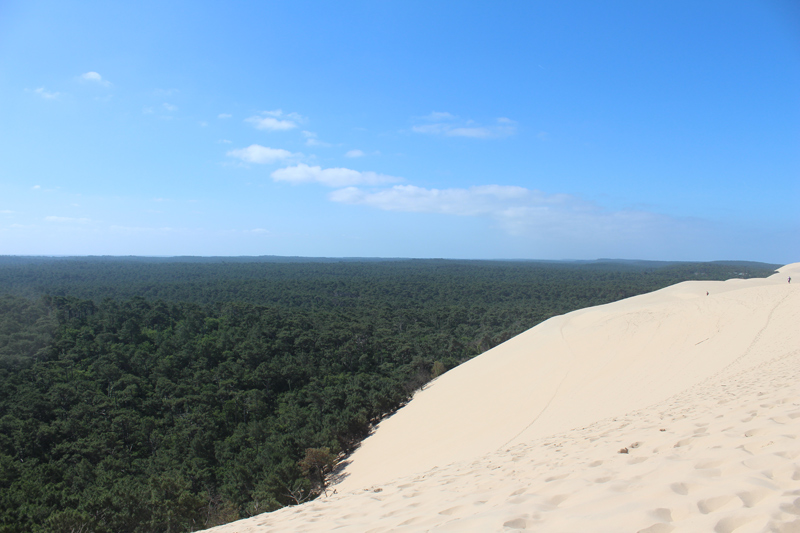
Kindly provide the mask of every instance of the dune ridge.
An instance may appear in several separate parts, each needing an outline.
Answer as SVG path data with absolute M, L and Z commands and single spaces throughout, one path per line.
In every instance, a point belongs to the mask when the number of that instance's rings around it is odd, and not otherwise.
M 273 512 L 212 529 L 218 533 L 277 531 L 645 531 L 649 533 L 679 531 L 800 531 L 800 385 L 796 378 L 800 365 L 800 290 L 786 278 L 800 276 L 799 262 L 766 279 L 682 283 L 655 292 L 553 318 L 449 372 L 419 392 L 408 405 L 383 422 L 345 464 L 334 493 L 304 505 Z

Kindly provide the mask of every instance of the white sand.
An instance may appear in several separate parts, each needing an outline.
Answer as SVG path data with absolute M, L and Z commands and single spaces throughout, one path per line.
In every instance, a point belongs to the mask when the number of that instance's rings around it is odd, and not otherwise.
M 578 311 L 549 320 L 449 372 L 417 394 L 408 405 L 383 422 L 350 458 L 334 494 L 301 506 L 284 509 L 209 530 L 219 533 L 282 531 L 505 531 L 525 529 L 550 532 L 800 531 L 800 287 L 800 262 L 767 279 L 684 283 L 608 305 Z

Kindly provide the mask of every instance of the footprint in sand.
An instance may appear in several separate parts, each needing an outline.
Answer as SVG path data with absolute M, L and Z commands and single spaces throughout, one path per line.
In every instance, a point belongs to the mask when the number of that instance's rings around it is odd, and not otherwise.
M 424 522 L 428 520 L 428 517 L 419 516 L 417 517 L 413 517 L 397 525 L 400 526 L 409 526 L 417 524 L 421 522 Z
M 525 516 L 509 520 L 503 523 L 503 527 L 513 529 L 521 529 L 523 530 L 534 527 L 537 523 Z
M 381 519 L 390 518 L 399 514 L 403 513 L 405 509 L 403 508 L 399 508 L 387 513 L 385 513 L 380 517 Z
M 687 495 L 695 490 L 699 486 L 691 483 L 673 483 L 670 487 L 673 492 L 680 495 Z
M 663 522 L 676 522 L 685 519 L 689 514 L 687 510 L 683 509 L 658 508 L 649 512 L 655 518 Z
M 731 495 L 723 495 L 716 497 L 708 498 L 697 502 L 697 506 L 701 513 L 706 514 L 712 513 L 728 507 L 732 508 L 738 506 L 738 504 L 735 497 Z
M 779 456 L 771 454 L 765 454 L 746 459 L 742 461 L 743 465 L 749 468 L 757 470 L 766 469 L 778 469 L 786 464 L 786 460 Z
M 756 516 L 747 516 L 739 515 L 737 516 L 732 516 L 721 519 L 716 525 L 714 529 L 715 533 L 730 533 L 742 526 L 756 519 Z
M 800 515 L 800 498 L 796 498 L 791 504 L 784 504 L 779 507 L 784 512 L 796 515 Z
M 772 493 L 771 491 L 764 489 L 755 489 L 750 491 L 739 493 L 737 495 L 742 502 L 744 506 L 749 508 L 754 506 L 765 498 Z
M 775 452 L 775 453 L 778 457 L 782 457 L 785 459 L 789 459 L 790 461 L 797 458 L 800 454 L 800 450 L 784 450 L 780 452 Z
M 792 464 L 782 464 L 784 465 L 762 471 L 763 476 L 776 481 L 788 480 L 793 479 L 797 472 L 796 467 Z
M 508 503 L 514 505 L 519 505 L 524 503 L 537 495 L 530 493 L 528 494 L 524 494 L 507 500 Z

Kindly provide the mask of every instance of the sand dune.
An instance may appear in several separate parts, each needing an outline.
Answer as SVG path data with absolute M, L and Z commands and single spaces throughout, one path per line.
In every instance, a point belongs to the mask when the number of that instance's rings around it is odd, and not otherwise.
M 656 292 L 555 317 L 447 373 L 415 395 L 408 405 L 381 423 L 344 466 L 335 494 L 304 504 L 212 529 L 216 532 L 314 531 L 507 531 L 709 531 L 800 531 L 800 303 L 800 262 L 767 279 L 683 283 Z

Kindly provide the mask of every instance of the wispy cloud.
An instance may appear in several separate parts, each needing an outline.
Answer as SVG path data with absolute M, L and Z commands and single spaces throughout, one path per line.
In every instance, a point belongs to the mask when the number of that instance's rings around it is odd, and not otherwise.
M 103 77 L 98 73 L 94 71 L 83 73 L 80 77 L 82 80 L 87 81 L 101 85 L 108 88 L 111 84 L 108 80 L 103 79 Z
M 113 232 L 132 234 L 143 233 L 165 233 L 169 234 L 179 232 L 185 232 L 185 230 L 180 228 L 166 227 L 145 227 L 125 226 L 113 225 L 109 226 L 109 230 Z
M 458 118 L 458 117 L 448 112 L 440 112 L 434 111 L 427 115 L 419 118 L 426 121 L 434 122 L 454 120 Z
M 457 188 L 449 189 L 429 189 L 411 185 L 396 185 L 391 188 L 373 192 L 367 191 L 354 187 L 350 187 L 332 192 L 329 197 L 334 201 L 343 203 L 367 205 L 389 211 L 424 212 L 469 216 L 486 215 L 502 212 L 512 206 L 523 205 L 530 202 L 543 203 L 542 194 L 522 187 L 493 185 L 472 187 L 468 189 Z
M 42 87 L 41 87 L 34 90 L 34 93 L 45 99 L 58 99 L 62 93 L 56 92 L 51 92 Z
M 328 147 L 332 144 L 325 142 L 318 140 L 318 135 L 314 132 L 304 130 L 302 133 L 306 140 L 306 146 L 315 146 Z
M 163 103 L 162 106 L 164 109 L 170 112 L 174 112 L 178 110 L 177 106 L 174 105 L 169 103 Z
M 434 213 L 457 216 L 486 217 L 493 220 L 508 233 L 518 235 L 525 234 L 534 235 L 552 240 L 561 238 L 576 242 L 590 243 L 594 240 L 607 239 L 610 234 L 622 239 L 641 240 L 646 239 L 649 231 L 657 232 L 669 227 L 678 227 L 680 222 L 665 216 L 643 211 L 631 210 L 608 211 L 595 204 L 567 194 L 546 194 L 540 191 L 514 186 L 490 185 L 465 188 L 431 189 L 410 185 L 396 185 L 390 188 L 371 192 L 355 186 L 342 188 L 329 194 L 329 199 L 335 202 L 353 205 L 363 205 L 387 211 L 426 213 Z
M 422 134 L 483 139 L 504 137 L 512 135 L 516 132 L 516 123 L 511 119 L 504 117 L 498 117 L 492 125 L 479 125 L 471 120 L 461 120 L 456 116 L 446 112 L 433 112 L 428 115 L 418 118 L 415 125 L 411 128 L 413 132 Z
M 285 181 L 293 184 L 308 183 L 319 183 L 331 187 L 345 187 L 355 185 L 379 185 L 402 181 L 403 179 L 368 171 L 363 172 L 345 168 L 333 168 L 323 169 L 319 166 L 310 166 L 301 163 L 295 166 L 279 169 L 270 174 L 275 181 Z
M 227 119 L 232 117 L 232 115 L 227 113 L 220 113 L 218 116 L 219 119 Z
M 254 125 L 258 129 L 272 131 L 284 131 L 296 128 L 298 124 L 304 122 L 305 118 L 296 113 L 291 113 L 285 114 L 281 109 L 270 111 L 266 111 L 250 117 L 244 120 Z
M 226 153 L 227 156 L 236 158 L 248 163 L 269 164 L 288 159 L 303 156 L 299 153 L 292 153 L 283 149 L 277 149 L 254 144 L 242 149 L 237 149 L 231 150 Z
M 63 223 L 78 223 L 83 224 L 91 222 L 91 219 L 87 218 L 75 218 L 69 217 L 51 216 L 47 216 L 43 219 L 48 222 Z
M 350 150 L 344 154 L 346 156 L 344 157 L 353 158 L 357 158 L 364 157 L 365 153 L 361 150 L 357 149 L 352 149 L 354 150 Z

